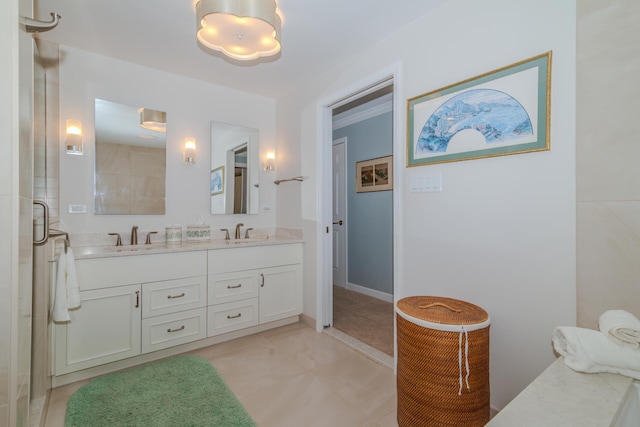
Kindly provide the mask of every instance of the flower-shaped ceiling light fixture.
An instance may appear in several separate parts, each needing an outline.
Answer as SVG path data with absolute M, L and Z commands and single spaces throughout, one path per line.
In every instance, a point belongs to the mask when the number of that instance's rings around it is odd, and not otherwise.
M 280 35 L 281 19 L 277 13 L 275 0 L 201 0 L 196 4 L 197 38 L 204 46 L 219 51 L 232 58 L 239 60 L 251 60 L 276 54 L 281 50 Z

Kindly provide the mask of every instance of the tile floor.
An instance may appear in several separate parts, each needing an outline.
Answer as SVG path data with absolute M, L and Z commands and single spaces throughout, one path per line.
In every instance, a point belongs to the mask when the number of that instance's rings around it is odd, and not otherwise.
M 393 370 L 374 361 L 326 333 L 318 333 L 301 322 L 250 336 L 204 348 L 191 352 L 208 358 L 260 427 L 328 427 L 377 427 L 397 427 L 396 416 L 396 384 Z M 63 427 L 67 400 L 87 380 L 54 389 L 51 395 L 45 427 Z

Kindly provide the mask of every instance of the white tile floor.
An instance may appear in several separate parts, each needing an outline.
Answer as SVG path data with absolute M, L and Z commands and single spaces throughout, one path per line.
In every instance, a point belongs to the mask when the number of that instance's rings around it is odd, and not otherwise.
M 318 333 L 301 322 L 239 339 L 204 348 L 193 352 L 210 360 L 225 381 L 235 393 L 259 427 L 292 427 L 309 426 L 354 427 L 358 426 L 375 427 L 397 427 L 396 416 L 396 385 L 393 370 L 369 358 L 326 333 Z M 51 395 L 45 427 L 63 427 L 67 400 L 87 380 L 54 389 Z

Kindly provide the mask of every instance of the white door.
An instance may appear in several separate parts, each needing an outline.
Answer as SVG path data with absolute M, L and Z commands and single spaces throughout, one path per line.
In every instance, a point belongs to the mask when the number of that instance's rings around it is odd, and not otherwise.
M 347 244 L 346 239 L 346 155 L 346 148 L 347 138 L 342 138 L 337 140 L 333 141 L 332 151 L 333 167 L 332 165 L 333 209 L 333 284 L 342 287 L 346 287 L 346 271 L 347 259 L 346 248 Z

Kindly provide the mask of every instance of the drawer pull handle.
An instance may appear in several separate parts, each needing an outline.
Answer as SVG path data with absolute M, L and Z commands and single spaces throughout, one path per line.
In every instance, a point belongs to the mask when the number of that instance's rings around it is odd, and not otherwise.
M 167 332 L 170 333 L 177 332 L 181 331 L 185 329 L 185 325 L 184 325 L 179 328 L 173 329 L 167 329 Z
M 228 285 L 227 288 L 230 289 L 234 289 L 241 288 L 242 284 L 238 284 L 236 285 Z
M 241 317 L 241 313 L 236 314 L 238 315 L 229 315 L 228 314 L 227 319 L 232 319 L 239 318 Z
M 173 295 L 168 295 L 167 298 L 170 299 L 180 298 L 185 296 L 185 293 L 184 292 L 178 295 L 172 296 Z
M 259 286 L 264 287 L 265 284 L 264 279 L 264 275 L 262 272 L 260 275 L 261 281 L 261 285 Z
M 136 296 L 136 303 L 135 308 L 139 308 L 140 306 L 140 292 L 138 291 L 135 292 Z

